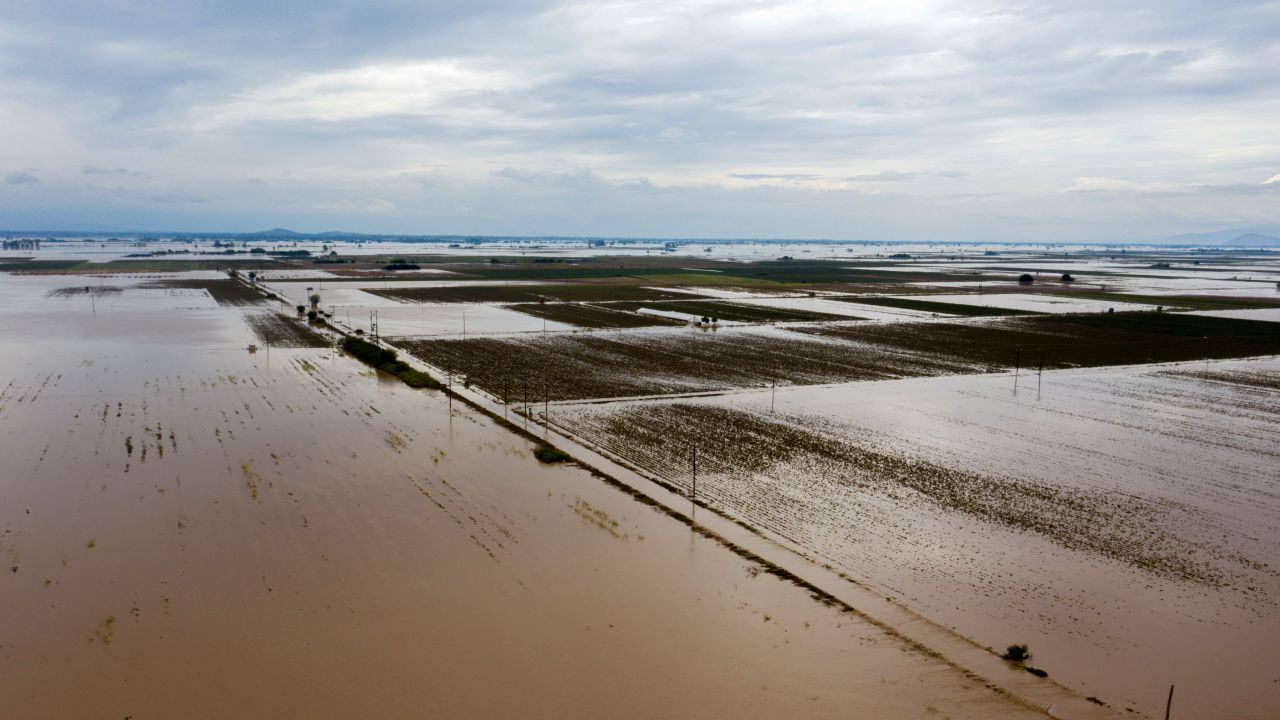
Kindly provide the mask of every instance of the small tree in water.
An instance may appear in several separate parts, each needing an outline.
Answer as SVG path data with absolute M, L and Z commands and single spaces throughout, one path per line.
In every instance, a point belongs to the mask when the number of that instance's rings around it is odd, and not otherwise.
M 1031 654 L 1027 644 L 1016 644 L 1008 646 L 1003 658 L 1014 662 L 1022 662 L 1031 658 Z

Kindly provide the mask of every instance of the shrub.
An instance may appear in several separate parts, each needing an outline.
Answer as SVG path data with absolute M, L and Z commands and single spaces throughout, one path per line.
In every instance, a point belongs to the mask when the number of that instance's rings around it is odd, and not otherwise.
M 354 337 L 346 337 L 342 342 L 342 348 L 363 362 L 385 372 L 395 375 L 412 388 L 441 388 L 440 383 L 429 374 L 415 369 L 403 361 L 399 360 L 395 351 L 383 348 L 373 343 Z
M 1034 276 L 1028 273 L 1025 273 L 1019 276 L 1018 281 L 1020 285 L 1029 285 L 1034 283 Z
M 419 270 L 420 266 L 417 264 L 399 261 L 395 261 L 383 267 L 384 271 L 404 271 Z
M 549 464 L 565 462 L 573 459 L 568 454 L 549 444 L 539 444 L 533 451 L 536 458 L 541 462 Z
M 1006 652 L 1002 657 L 1007 660 L 1015 662 L 1022 662 L 1031 658 L 1031 654 L 1026 644 L 1016 644 L 1008 646 Z

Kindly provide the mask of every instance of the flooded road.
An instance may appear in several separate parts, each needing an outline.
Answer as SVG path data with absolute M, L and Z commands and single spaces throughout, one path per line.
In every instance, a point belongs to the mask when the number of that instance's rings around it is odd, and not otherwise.
M 7 716 L 24 718 L 535 717 L 1042 717 L 850 614 L 835 609 L 579 469 L 539 465 L 527 442 L 437 393 L 413 391 L 328 350 L 245 349 L 256 340 L 237 308 L 222 307 L 196 292 L 155 293 L 118 278 L 119 295 L 51 297 L 47 293 L 83 281 L 54 277 L 0 279 L 0 541 L 0 688 Z

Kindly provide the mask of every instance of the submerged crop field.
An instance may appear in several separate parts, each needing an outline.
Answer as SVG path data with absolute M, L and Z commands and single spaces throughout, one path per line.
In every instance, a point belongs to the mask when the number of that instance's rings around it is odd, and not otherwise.
M 526 381 L 553 400 L 613 397 L 732 389 L 780 383 L 810 384 L 895 377 L 984 371 L 985 367 L 956 363 L 914 352 L 884 353 L 875 348 L 765 328 L 706 330 L 686 329 L 620 334 L 609 333 L 530 335 L 467 339 L 395 339 L 396 346 L 497 396 Z
M 774 383 L 799 385 L 906 377 L 993 372 L 1038 367 L 1043 354 L 1044 368 L 1085 367 L 1247 356 L 1280 353 L 1280 329 L 1274 323 L 1170 313 L 1133 313 L 1110 315 L 1035 316 L 978 320 L 905 323 L 826 323 L 779 329 L 678 330 L 632 334 L 519 335 L 468 339 L 398 339 L 397 345 L 443 370 L 460 376 L 496 395 L 513 383 L 526 381 L 546 390 L 551 400 L 617 397 L 758 387 Z
M 1280 627 L 1271 621 L 1280 607 L 1280 496 L 1275 492 L 1280 456 L 1280 368 L 1275 359 L 1141 371 L 1118 369 L 1059 371 L 1016 383 L 1010 376 L 925 378 L 755 392 L 710 397 L 559 404 L 551 409 L 552 424 L 683 494 L 696 493 L 697 502 L 793 546 L 880 593 L 903 598 L 913 607 L 993 647 L 1016 635 L 1040 649 L 1039 666 L 1122 699 L 1135 683 L 1180 675 L 1179 651 L 1267 653 L 1280 639 Z M 1267 670 L 1198 666 L 1195 674 L 1236 695 L 1236 706 L 1261 711 L 1280 699 Z M 1089 659 L 1100 655 L 1118 658 L 1099 666 Z
M 559 302 L 551 303 L 525 303 L 505 305 L 505 308 L 537 317 L 587 328 L 614 328 L 668 326 L 683 325 L 682 321 L 665 317 L 628 312 L 617 308 L 612 304 L 598 304 Z
M 0 648 L 0 692 L 12 717 L 183 717 L 194 707 L 223 718 L 358 717 L 374 708 L 387 716 L 534 717 L 669 716 L 674 703 L 688 716 L 797 717 L 944 715 L 963 720 L 1042 717 L 1041 713 L 844 606 L 814 600 L 814 591 L 643 502 L 571 462 L 545 466 L 533 455 L 539 444 L 511 433 L 477 408 L 393 381 L 331 347 L 300 321 L 264 308 L 208 301 L 208 279 L 174 274 L 163 291 L 145 289 L 156 277 L 113 279 L 121 293 L 55 293 L 79 282 L 67 276 L 0 277 L 0 319 L 9 334 L 0 351 L 0 544 L 0 611 L 9 619 Z M 670 687 L 670 668 L 683 665 L 688 683 Z M 254 340 L 274 350 L 247 352 Z
M 0 480 L 0 553 L 9 562 L 0 609 L 28 620 L 0 644 L 0 686 L 22 715 L 180 715 L 173 700 L 217 683 L 243 692 L 207 696 L 205 705 L 231 717 L 277 717 L 281 702 L 314 716 L 367 713 L 562 717 L 566 696 L 586 715 L 669 715 L 674 702 L 698 717 L 1059 717 L 1082 720 L 1158 714 L 1157 700 L 1175 683 L 1186 716 L 1263 716 L 1280 702 L 1274 671 L 1280 639 L 1280 322 L 1275 322 L 1274 259 L 1263 254 L 1052 252 L 812 245 L 563 248 L 539 257 L 529 243 L 346 243 L 327 238 L 280 251 L 175 258 L 95 244 L 92 262 L 66 246 L 5 257 L 0 273 L 0 315 L 11 335 L 0 353 L 0 462 L 18 471 Z M 1035 664 L 1000 659 L 1002 648 L 1027 643 Z M 207 677 L 179 671 L 192 653 L 206 659 Z M 671 689 L 669 668 L 680 665 L 690 684 Z
M 284 316 L 271 311 L 245 313 L 244 319 L 260 342 L 269 347 L 290 348 L 323 348 L 332 346 L 332 342 L 300 320 Z
M 428 302 L 433 303 L 487 302 L 510 303 L 537 302 L 541 300 L 556 302 L 671 299 L 685 297 L 680 294 L 632 284 L 604 283 L 591 284 L 580 283 L 576 284 L 560 284 L 466 285 L 455 287 L 417 287 L 384 289 L 370 288 L 366 292 L 406 303 Z

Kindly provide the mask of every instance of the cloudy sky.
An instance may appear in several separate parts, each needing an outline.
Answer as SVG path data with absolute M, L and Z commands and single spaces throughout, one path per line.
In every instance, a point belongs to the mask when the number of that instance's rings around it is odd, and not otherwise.
M 5 0 L 0 36 L 0 228 L 251 231 L 268 227 L 396 233 L 983 240 L 1141 240 L 1177 233 L 1280 224 L 1280 2 L 1057 0 L 1010 2 L 716 0 L 708 2 L 487 0 L 307 1 Z

